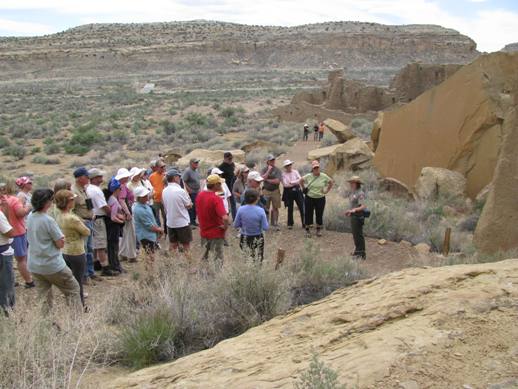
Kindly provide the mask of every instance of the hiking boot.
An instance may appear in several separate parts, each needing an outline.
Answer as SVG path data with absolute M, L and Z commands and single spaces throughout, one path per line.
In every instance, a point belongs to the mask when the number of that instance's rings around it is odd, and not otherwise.
M 28 283 L 26 282 L 24 286 L 27 289 L 34 288 L 36 286 L 34 282 L 35 281 L 33 281 L 29 282 Z
M 98 261 L 94 261 L 94 270 L 96 271 L 100 271 L 102 270 L 102 266 L 100 262 Z
M 108 267 L 103 267 L 102 269 L 101 276 L 108 277 L 115 276 L 118 275 L 114 272 Z

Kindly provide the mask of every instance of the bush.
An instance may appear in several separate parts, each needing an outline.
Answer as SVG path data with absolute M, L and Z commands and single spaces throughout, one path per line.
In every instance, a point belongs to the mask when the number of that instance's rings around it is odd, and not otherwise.
M 171 135 L 175 133 L 176 131 L 176 126 L 174 123 L 167 120 L 164 120 L 160 122 L 160 124 L 164 133 L 168 135 Z
M 53 142 L 45 144 L 44 149 L 45 154 L 50 155 L 56 154 L 60 152 L 60 145 L 57 144 Z
M 26 155 L 26 151 L 24 147 L 20 145 L 11 145 L 4 149 L 5 154 L 6 154 L 15 158 L 19 160 L 23 159 Z
M 301 374 L 298 380 L 294 385 L 296 389 L 346 389 L 345 385 L 341 385 L 338 380 L 338 376 L 337 372 L 330 368 L 320 361 L 317 354 L 313 353 L 309 367 L 306 371 Z
M 32 160 L 33 163 L 48 165 L 60 164 L 58 163 L 60 163 L 59 159 L 52 158 L 48 158 L 44 156 L 35 156 Z
M 373 122 L 368 120 L 364 118 L 354 118 L 351 122 L 351 126 L 354 133 L 361 138 L 365 139 L 369 139 L 371 135 L 373 124 Z
M 3 136 L 0 136 L 0 149 L 8 147 L 10 144 L 10 142 L 8 138 Z
M 169 360 L 174 357 L 176 348 L 175 346 L 176 332 L 172 318 L 166 309 L 158 309 L 153 312 L 141 312 L 134 321 L 124 327 L 121 333 L 121 350 L 123 363 L 135 369 L 143 368 L 152 364 Z

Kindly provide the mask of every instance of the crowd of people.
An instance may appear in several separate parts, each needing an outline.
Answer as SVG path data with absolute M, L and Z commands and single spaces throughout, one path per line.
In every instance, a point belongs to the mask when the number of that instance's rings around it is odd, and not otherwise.
M 320 162 L 312 161 L 311 172 L 303 176 L 295 169 L 293 160 L 285 160 L 279 169 L 275 155 L 267 155 L 264 168 L 259 171 L 254 166 L 236 165 L 231 152 L 226 152 L 221 165 L 211 168 L 205 176 L 200 170 L 200 160 L 193 158 L 183 172 L 174 167 L 168 169 L 162 157 L 152 161 L 149 168 L 121 168 L 112 176 L 100 169 L 80 167 L 74 170 L 70 181 L 66 178 L 56 180 L 53 189 L 33 189 L 32 179 L 26 176 L 0 184 L 0 305 L 6 315 L 15 305 L 15 278 L 13 268 L 14 259 L 26 289 L 35 287 L 46 311 L 52 306 L 52 286 L 58 288 L 64 295 L 68 304 L 87 311 L 86 294 L 83 290 L 83 285 L 101 277 L 114 277 L 126 272 L 122 262 L 136 262 L 138 257 L 143 258 L 146 269 L 152 270 L 156 253 L 167 240 L 170 252 L 184 257 L 190 265 L 194 264 L 190 251 L 194 231 L 198 229 L 203 252 L 202 261 L 213 262 L 218 269 L 222 266 L 229 227 L 233 226 L 239 236 L 239 244 L 245 256 L 259 262 L 264 260 L 265 230 L 280 231 L 279 211 L 283 202 L 287 210 L 286 227 L 291 230 L 295 226 L 294 214 L 297 207 L 301 225 L 307 237 L 322 235 L 326 196 L 333 188 L 334 180 L 320 170 Z M 351 186 L 350 207 L 343 214 L 350 216 L 355 245 L 354 257 L 366 259 L 363 231 L 365 200 L 361 179 L 355 175 L 349 181 Z

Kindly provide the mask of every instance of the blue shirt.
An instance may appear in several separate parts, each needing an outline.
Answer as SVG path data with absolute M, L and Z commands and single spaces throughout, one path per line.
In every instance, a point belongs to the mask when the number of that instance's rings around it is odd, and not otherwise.
M 152 231 L 151 229 L 153 226 L 157 226 L 156 220 L 153 214 L 152 210 L 150 206 L 146 204 L 143 204 L 136 202 L 133 208 L 133 217 L 134 221 L 137 240 L 140 241 L 145 239 L 156 243 L 157 237 L 157 233 Z
M 247 236 L 256 236 L 261 235 L 263 231 L 267 230 L 269 226 L 264 209 L 257 205 L 242 205 L 238 210 L 234 223 L 234 227 L 241 228 L 242 235 Z
M 28 268 L 30 272 L 38 274 L 47 275 L 57 273 L 63 270 L 67 266 L 60 250 L 54 243 L 64 237 L 56 221 L 46 213 L 38 212 L 33 212 L 28 216 L 27 223 L 27 237 L 29 245 L 28 254 Z

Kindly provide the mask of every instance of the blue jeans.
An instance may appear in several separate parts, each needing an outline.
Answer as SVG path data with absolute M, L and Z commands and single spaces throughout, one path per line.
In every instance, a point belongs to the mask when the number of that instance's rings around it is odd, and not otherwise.
M 88 237 L 85 241 L 86 264 L 85 275 L 84 273 L 85 278 L 90 277 L 95 274 L 94 268 L 93 253 L 92 241 L 93 221 L 91 220 L 83 220 L 83 221 L 90 231 L 90 235 Z
M 192 203 L 192 207 L 188 210 L 190 219 L 190 223 L 191 225 L 196 223 L 196 207 L 195 205 L 198 192 L 193 192 L 189 194 Z

